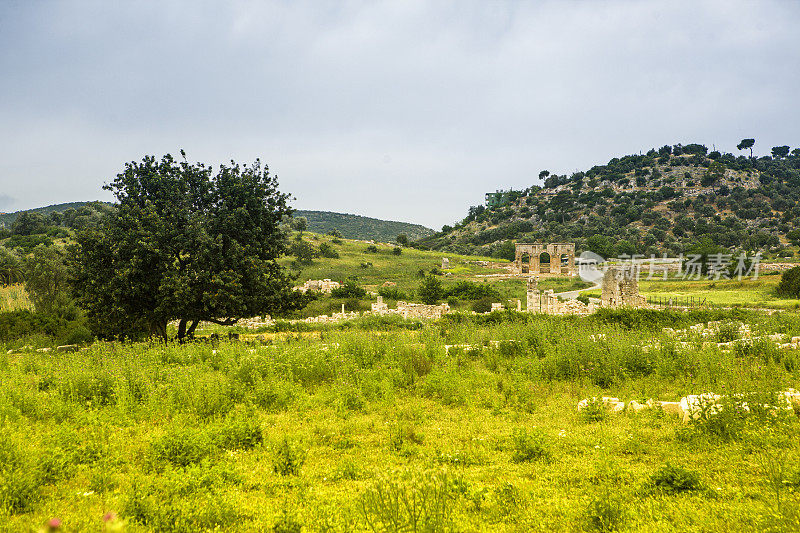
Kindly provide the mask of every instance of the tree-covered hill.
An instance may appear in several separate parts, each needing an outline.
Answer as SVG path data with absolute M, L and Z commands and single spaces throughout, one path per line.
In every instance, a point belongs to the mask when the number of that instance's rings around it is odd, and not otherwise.
M 294 213 L 295 218 L 304 217 L 308 220 L 307 230 L 314 232 L 325 234 L 336 229 L 344 237 L 349 239 L 372 240 L 383 242 L 394 242 L 397 236 L 405 233 L 410 240 L 416 240 L 432 235 L 434 230 L 420 225 L 403 222 L 389 221 L 356 215 L 322 211 L 311 211 L 299 210 Z
M 112 205 L 107 202 L 69 202 L 42 207 L 8 213 L 0 213 L 0 227 L 3 226 L 10 227 L 11 225 L 21 213 L 25 212 L 30 213 L 37 213 L 43 216 L 47 216 L 54 212 L 59 213 L 63 213 L 68 211 L 71 209 L 77 211 L 81 208 L 90 204 L 99 204 Z
M 495 196 L 495 206 L 471 206 L 465 219 L 415 243 L 421 247 L 459 253 L 513 258 L 513 241 L 575 242 L 579 251 L 589 249 L 607 257 L 628 254 L 677 254 L 690 252 L 699 245 L 724 250 L 763 250 L 771 254 L 791 256 L 790 245 L 800 246 L 800 148 L 774 147 L 771 156 L 755 157 L 710 151 L 701 144 L 677 145 L 650 150 L 645 154 L 620 157 L 586 171 L 560 176 L 543 171 L 538 175 L 543 184 Z M 742 151 L 753 147 L 747 138 L 739 146 Z
M 432 235 L 434 230 L 420 225 L 403 222 L 382 220 L 363 216 L 323 211 L 313 211 L 299 210 L 294 213 L 295 219 L 303 217 L 307 220 L 306 230 L 317 233 L 326 234 L 336 229 L 344 238 L 364 240 L 374 240 L 382 242 L 394 242 L 398 235 L 405 234 L 409 240 L 416 240 Z M 19 216 L 24 213 L 41 215 L 43 224 L 71 227 L 82 224 L 83 219 L 94 216 L 114 205 L 107 202 L 71 202 L 9 213 L 0 213 L 0 228 L 10 229 Z M 0 239 L 5 236 L 0 234 Z

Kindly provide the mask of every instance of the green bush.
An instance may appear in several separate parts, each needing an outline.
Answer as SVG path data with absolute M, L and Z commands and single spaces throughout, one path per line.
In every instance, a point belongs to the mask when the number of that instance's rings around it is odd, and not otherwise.
M 699 473 L 685 468 L 667 463 L 650 476 L 650 484 L 652 488 L 658 491 L 671 494 L 700 490 L 702 486 Z
M 165 434 L 151 442 L 147 456 L 147 462 L 152 471 L 162 471 L 169 464 L 176 466 L 183 467 L 199 463 L 217 453 L 218 449 L 212 437 L 206 430 L 187 427 L 178 425 L 168 429 Z
M 337 259 L 340 257 L 338 252 L 327 242 L 324 242 L 319 245 L 319 253 L 320 257 Z
M 523 428 L 519 428 L 514 430 L 512 437 L 513 445 L 513 452 L 511 457 L 511 461 L 516 463 L 536 461 L 546 461 L 550 459 L 551 454 L 546 442 L 545 435 L 539 431 L 534 431 L 529 433 Z
M 776 288 L 776 293 L 779 297 L 786 298 L 800 298 L 800 266 L 797 266 L 785 271 L 782 273 L 781 278 Z
M 607 532 L 618 530 L 625 518 L 625 512 L 621 498 L 612 494 L 607 486 L 601 493 L 591 500 L 586 511 L 586 516 L 588 529 L 596 531 Z
M 433 305 L 443 298 L 444 294 L 442 287 L 441 281 L 433 275 L 427 275 L 421 283 L 417 291 L 418 296 L 422 302 L 429 305 Z
M 195 531 L 225 530 L 234 529 L 244 517 L 239 510 L 241 504 L 237 500 L 236 493 L 228 488 L 232 484 L 242 483 L 234 474 L 216 467 L 201 466 L 197 465 L 178 469 L 168 468 L 158 476 L 139 478 L 126 489 L 122 498 L 121 515 L 152 530 L 179 533 Z
M 406 300 L 407 298 L 406 293 L 400 290 L 395 287 L 381 287 L 378 291 L 379 295 L 388 300 Z
M 487 313 L 491 311 L 492 305 L 495 301 L 495 298 L 491 297 L 484 297 L 474 302 L 471 306 L 471 310 L 477 313 Z
M 362 287 L 358 286 L 354 280 L 347 280 L 339 287 L 332 289 L 331 293 L 331 297 L 336 298 L 362 298 L 366 296 L 366 290 Z
M 453 529 L 452 515 L 459 496 L 459 483 L 447 474 L 429 473 L 405 473 L 399 476 L 394 475 L 381 478 L 365 491 L 359 502 L 360 511 L 370 531 L 449 531 Z
M 477 300 L 483 298 L 500 298 L 500 293 L 492 284 L 486 283 L 479 283 L 467 281 L 461 281 L 444 291 L 444 297 L 455 297 L 464 300 Z
M 290 443 L 288 437 L 284 437 L 280 445 L 276 448 L 273 459 L 273 468 L 275 472 L 283 476 L 298 475 L 303 464 L 306 458 L 306 452 L 298 445 Z
M 580 412 L 579 416 L 582 421 L 589 423 L 599 422 L 608 418 L 608 412 L 601 400 L 593 399 L 588 402 L 588 403 L 584 409 Z
M 223 422 L 214 428 L 212 433 L 214 441 L 218 447 L 228 450 L 246 450 L 251 449 L 262 443 L 263 439 L 262 429 L 255 417 L 255 413 L 242 410 L 238 410 L 229 414 Z

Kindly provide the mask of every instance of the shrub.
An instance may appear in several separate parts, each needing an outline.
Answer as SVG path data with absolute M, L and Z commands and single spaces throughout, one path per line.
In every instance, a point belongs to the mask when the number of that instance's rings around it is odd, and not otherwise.
M 424 278 L 417 291 L 418 296 L 423 303 L 430 305 L 436 304 L 443 296 L 443 291 L 441 281 L 433 275 L 430 275 Z
M 406 300 L 407 296 L 404 292 L 400 290 L 395 287 L 381 287 L 378 291 L 379 295 L 386 299 L 393 300 Z
M 370 245 L 365 248 L 364 253 L 370 253 L 377 254 L 379 250 L 378 249 L 375 245 Z
M 411 474 L 407 473 L 400 476 L 382 477 L 373 486 L 366 490 L 359 502 L 360 511 L 370 531 L 450 531 L 453 527 L 452 514 L 459 495 L 457 481 L 446 474 Z
M 324 242 L 319 245 L 319 254 L 321 257 L 338 259 L 340 257 L 338 252 L 327 242 Z
M 394 247 L 392 251 L 392 254 L 396 256 L 398 256 L 402 254 L 402 249 L 399 247 Z
M 477 313 L 487 313 L 491 311 L 492 303 L 496 300 L 491 297 L 485 297 L 472 303 L 471 310 Z
M 262 428 L 258 422 L 254 417 L 254 413 L 241 410 L 229 415 L 221 424 L 214 428 L 213 433 L 213 439 L 217 446 L 223 449 L 232 450 L 246 450 L 251 449 L 262 443 L 263 439 Z
M 545 435 L 538 431 L 529 433 L 524 428 L 520 429 L 515 429 L 512 436 L 514 450 L 510 461 L 517 463 L 544 460 L 549 460 L 550 456 L 550 452 L 545 441 Z
M 280 445 L 276 448 L 273 460 L 273 468 L 275 472 L 283 476 L 295 475 L 299 474 L 300 469 L 304 463 L 306 458 L 305 451 L 298 445 L 294 445 L 289 441 L 288 437 L 284 437 Z
M 589 503 L 586 512 L 587 525 L 589 529 L 597 531 L 606 532 L 614 531 L 618 529 L 624 521 L 625 515 L 622 501 L 619 497 L 613 496 L 607 486 L 602 492 Z
M 602 421 L 608 417 L 608 413 L 601 400 L 595 399 L 591 399 L 580 413 L 581 420 L 587 423 L 592 423 Z
M 216 453 L 218 449 L 207 431 L 181 426 L 172 427 L 162 436 L 151 442 L 147 456 L 147 463 L 153 471 L 162 471 L 167 464 L 184 467 L 200 462 Z
M 781 279 L 776 288 L 776 293 L 779 297 L 786 298 L 796 298 L 800 297 L 800 266 L 784 271 L 781 276 Z
M 739 323 L 734 321 L 725 321 L 720 325 L 717 336 L 719 342 L 728 342 L 736 340 L 740 337 Z
M 339 287 L 333 288 L 330 295 L 334 298 L 363 298 L 366 294 L 366 290 L 356 284 L 355 280 L 347 280 Z
M 679 466 L 673 466 L 669 462 L 651 475 L 650 479 L 650 483 L 653 489 L 666 493 L 673 494 L 684 492 L 700 490 L 702 488 L 699 473 L 684 468 Z
M 479 283 L 467 281 L 461 281 L 444 292 L 444 296 L 448 297 L 450 296 L 465 300 L 475 300 L 488 297 L 495 298 L 499 298 L 500 294 L 495 287 L 488 283 Z

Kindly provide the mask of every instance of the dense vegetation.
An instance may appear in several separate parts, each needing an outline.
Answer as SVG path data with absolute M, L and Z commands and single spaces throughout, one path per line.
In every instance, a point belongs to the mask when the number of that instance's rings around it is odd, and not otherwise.
M 574 408 L 581 398 L 608 394 L 626 400 L 674 400 L 685 394 L 712 391 L 724 394 L 746 393 L 751 406 L 773 400 L 770 392 L 800 386 L 798 352 L 760 343 L 725 353 L 698 338 L 682 349 L 660 327 L 683 327 L 707 319 L 746 320 L 756 333 L 800 334 L 800 322 L 795 315 L 648 313 L 621 310 L 593 318 L 560 318 L 496 313 L 482 317 L 458 315 L 412 329 L 394 319 L 371 319 L 307 333 L 258 332 L 248 344 L 96 344 L 88 352 L 53 355 L 33 352 L 0 355 L 0 520 L 9 531 L 37 530 L 56 519 L 66 531 L 267 531 L 579 531 L 797 531 L 800 526 L 800 424 L 795 413 L 730 407 L 717 417 L 705 417 L 688 425 L 659 411 L 611 415 L 599 408 L 579 414 Z M 641 346 L 657 340 L 662 347 L 646 352 Z M 445 344 L 474 346 L 445 352 Z
M 383 220 L 363 216 L 323 211 L 311 211 L 299 210 L 295 212 L 295 217 L 304 217 L 308 223 L 308 230 L 316 233 L 325 234 L 336 231 L 343 237 L 351 239 L 368 240 L 374 240 L 380 242 L 394 242 L 397 236 L 403 234 L 413 241 L 434 234 L 433 230 L 424 226 L 409 223 Z
M 783 146 L 773 148 L 772 155 L 755 158 L 711 151 L 701 144 L 667 146 L 650 150 L 646 154 L 625 156 L 585 171 L 563 176 L 542 172 L 543 186 L 534 185 L 523 191 L 514 191 L 505 195 L 506 203 L 492 208 L 473 206 L 464 220 L 434 235 L 418 241 L 417 246 L 455 252 L 513 258 L 513 241 L 576 242 L 579 250 L 591 250 L 607 257 L 635 254 L 690 253 L 692 247 L 705 238 L 721 250 L 765 251 L 774 254 L 794 255 L 786 246 L 800 244 L 800 151 Z

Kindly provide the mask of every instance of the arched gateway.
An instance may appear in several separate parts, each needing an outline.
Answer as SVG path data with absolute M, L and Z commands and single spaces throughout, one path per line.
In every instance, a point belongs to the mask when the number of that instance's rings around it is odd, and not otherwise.
M 576 274 L 575 267 L 575 243 L 516 243 L 515 263 L 517 272 L 535 275 L 544 274 L 573 276 Z

